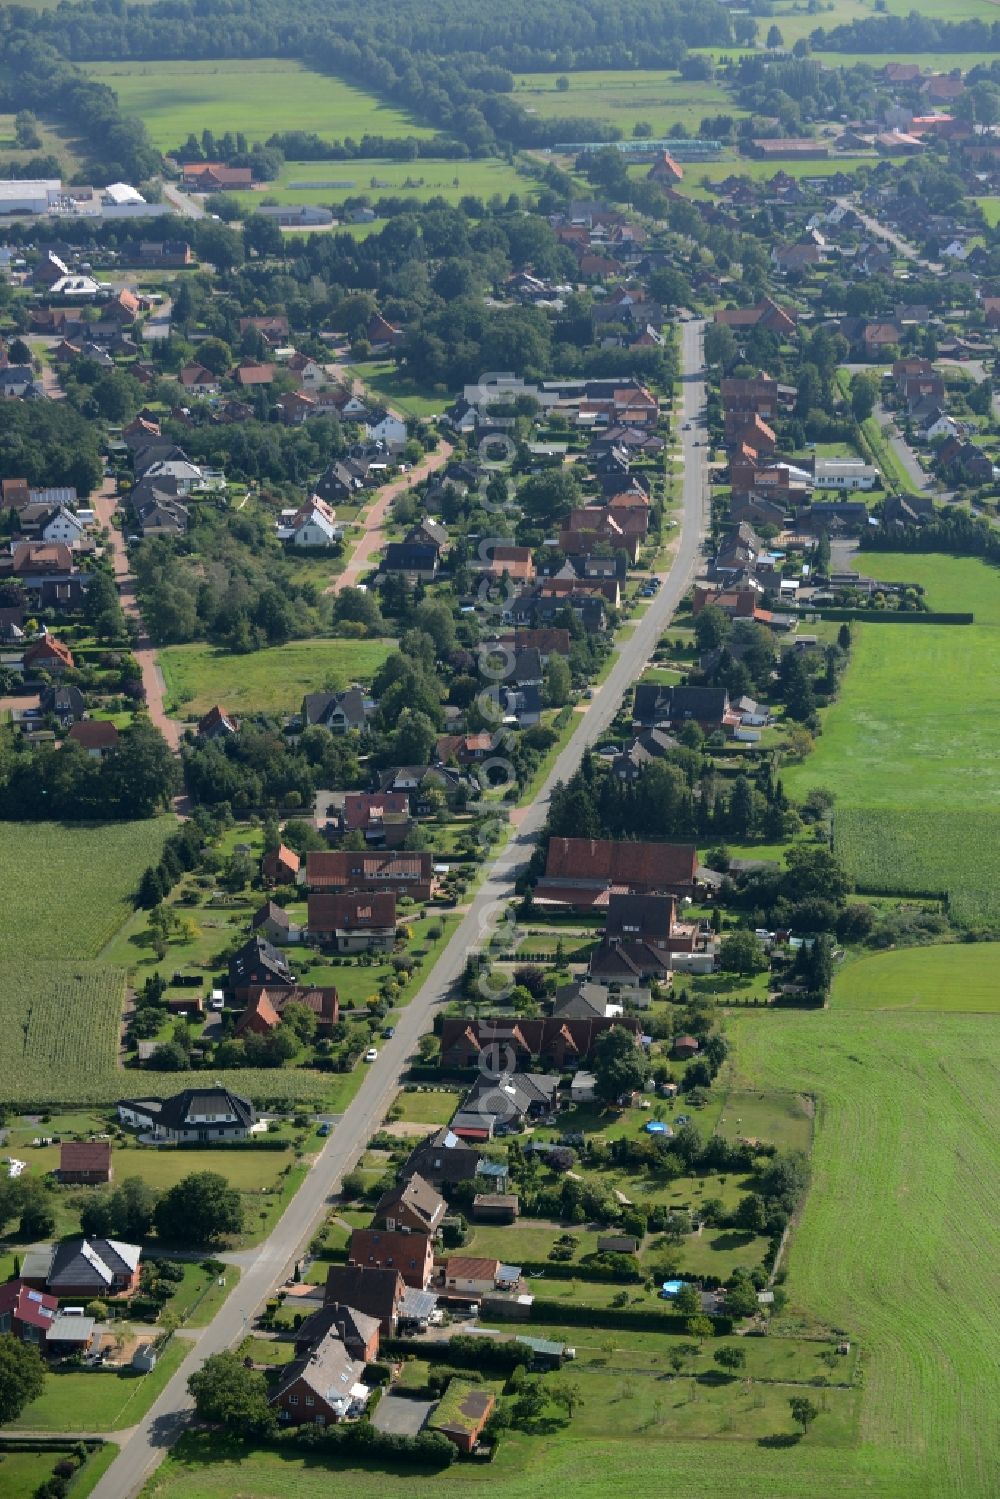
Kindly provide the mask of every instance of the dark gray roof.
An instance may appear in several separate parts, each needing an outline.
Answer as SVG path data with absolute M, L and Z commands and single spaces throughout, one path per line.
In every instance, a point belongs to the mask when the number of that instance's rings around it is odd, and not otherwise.
M 239 1124 L 248 1128 L 257 1121 L 256 1111 L 251 1101 L 220 1086 L 187 1089 L 162 1101 L 151 1100 L 122 1100 L 122 1105 L 136 1112 L 144 1112 L 160 1126 L 169 1129 L 181 1129 L 189 1127 L 191 1116 L 221 1115 L 233 1114 Z
M 232 987 L 240 987 L 249 982 L 258 982 L 250 976 L 255 968 L 263 966 L 272 976 L 273 980 L 288 985 L 291 977 L 291 970 L 284 953 L 257 934 L 248 940 L 229 961 L 229 976 Z
M 102 1238 L 81 1238 L 59 1243 L 55 1246 L 47 1281 L 48 1288 L 56 1294 L 61 1285 L 74 1290 L 79 1287 L 92 1286 L 96 1292 L 111 1289 L 115 1276 L 131 1276 L 139 1262 L 141 1252 L 139 1246 Z

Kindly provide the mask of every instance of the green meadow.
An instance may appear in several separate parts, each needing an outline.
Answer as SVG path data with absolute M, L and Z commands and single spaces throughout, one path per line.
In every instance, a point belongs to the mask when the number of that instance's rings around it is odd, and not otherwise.
M 729 90 L 719 82 L 683 80 L 676 71 L 638 70 L 577 71 L 568 74 L 569 88 L 561 91 L 556 85 L 558 72 L 516 74 L 514 98 L 528 113 L 549 117 L 599 119 L 619 127 L 629 137 L 636 122 L 651 124 L 654 138 L 665 134 L 671 126 L 678 123 L 695 135 L 704 117 L 724 113 L 742 116 L 746 112 L 736 108 Z
M 880 1011 L 929 1011 L 970 1014 L 1000 1014 L 1000 983 L 997 978 L 1000 943 L 973 943 L 910 948 L 868 955 L 844 965 L 837 973 L 831 997 L 834 1007 Z
M 494 194 L 530 196 L 538 190 L 535 184 L 503 160 L 493 158 L 469 161 L 421 160 L 402 162 L 385 158 L 341 161 L 285 162 L 277 179 L 263 184 L 258 190 L 233 194 L 248 209 L 270 202 L 297 205 L 335 206 L 348 198 L 367 197 L 374 203 L 382 196 L 402 195 L 425 199 L 438 195 L 452 204 L 469 195 L 488 201 Z
M 313 71 L 290 59 L 266 58 L 205 61 L 142 61 L 87 64 L 87 72 L 116 91 L 124 112 L 142 118 L 156 147 L 164 150 L 181 146 L 191 132 L 200 138 L 202 130 L 244 132 L 250 140 L 265 140 L 271 133 L 290 130 L 312 131 L 328 139 L 360 138 L 367 133 L 389 137 L 430 136 L 435 132 L 415 122 L 409 114 L 336 77 Z M 341 175 L 346 164 L 337 163 Z
M 160 651 L 159 659 L 172 705 L 191 717 L 200 717 L 218 702 L 233 712 L 290 712 L 298 710 L 305 692 L 342 689 L 354 681 L 369 682 L 391 650 L 391 642 L 315 638 L 291 642 L 239 657 L 202 643 L 172 646 Z
M 972 611 L 976 621 L 972 627 L 869 623 L 855 626 L 851 661 L 836 702 L 826 711 L 816 749 L 801 765 L 787 767 L 784 782 L 794 797 L 820 785 L 835 793 L 834 842 L 860 891 L 948 895 L 951 916 L 962 925 L 988 925 L 1000 916 L 1000 765 L 994 749 L 1000 720 L 1000 687 L 996 672 L 1000 622 L 1000 573 L 979 560 L 936 555 L 871 552 L 862 557 L 863 570 L 887 581 L 922 583 L 932 609 Z

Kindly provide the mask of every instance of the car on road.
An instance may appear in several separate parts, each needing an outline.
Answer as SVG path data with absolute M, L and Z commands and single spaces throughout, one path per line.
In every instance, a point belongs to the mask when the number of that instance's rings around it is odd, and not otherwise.
M 364 1057 L 365 1063 L 373 1063 L 377 1058 L 378 1052 L 376 1047 L 371 1047 L 367 1049 Z
M 395 1033 L 395 1026 L 390 1025 L 383 1028 L 382 1034 L 385 1039 L 391 1039 Z
M 691 422 L 686 422 L 683 426 L 682 430 L 687 431 L 691 430 L 691 426 L 692 426 Z

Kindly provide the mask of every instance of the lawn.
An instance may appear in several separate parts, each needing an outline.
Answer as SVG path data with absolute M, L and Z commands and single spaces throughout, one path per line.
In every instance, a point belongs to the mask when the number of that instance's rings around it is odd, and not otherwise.
M 154 1370 L 145 1375 L 101 1369 L 51 1372 L 41 1395 L 27 1406 L 18 1418 L 17 1427 L 26 1431 L 47 1431 L 93 1433 L 109 1432 L 134 1425 L 146 1412 L 190 1351 L 191 1344 L 187 1339 L 175 1335 L 160 1353 Z
M 860 1010 L 989 1014 L 1000 1013 L 1000 984 L 997 979 L 1000 945 L 988 943 L 916 947 L 864 956 L 839 968 L 832 992 L 832 1003 L 839 1008 Z
M 837 797 L 834 821 L 835 846 L 860 891 L 922 895 L 948 894 L 950 915 L 959 923 L 974 926 L 995 920 L 1000 908 L 1000 815 L 995 810 L 1000 781 L 993 745 L 1000 704 L 994 667 L 1000 614 L 1000 574 L 978 559 L 940 555 L 872 552 L 862 554 L 864 571 L 887 581 L 921 583 L 931 609 L 972 611 L 977 623 L 972 627 L 865 625 L 856 627 L 852 659 L 839 699 L 825 716 L 824 731 L 813 754 L 803 764 L 786 769 L 785 786 L 796 796 L 815 784 L 829 787 Z
M 159 653 L 172 709 L 182 709 L 190 719 L 198 718 L 217 702 L 234 712 L 291 712 L 298 709 L 306 691 L 338 690 L 355 681 L 369 682 L 393 648 L 389 641 L 354 641 L 314 638 L 268 648 L 239 657 L 202 643 L 168 647 Z
M 619 127 L 630 138 L 636 122 L 650 123 L 654 139 L 664 137 L 671 126 L 679 123 L 689 135 L 695 135 L 704 117 L 726 113 L 740 118 L 746 112 L 736 107 L 730 91 L 718 82 L 682 80 L 678 73 L 658 70 L 570 72 L 568 90 L 557 89 L 557 72 L 515 75 L 514 101 L 531 114 L 546 118 L 599 120 Z
M 980 197 L 973 200 L 983 213 L 987 226 L 992 229 L 1000 222 L 1000 197 Z
M 417 385 L 411 380 L 404 378 L 392 361 L 375 361 L 353 364 L 352 369 L 366 386 L 407 416 L 421 418 L 437 414 L 450 402 L 451 396 L 442 386 L 437 394 Z M 338 509 L 338 515 L 344 513 Z
M 71 959 L 74 963 L 96 957 L 126 917 L 144 868 L 158 861 L 166 838 L 176 829 L 172 816 L 142 822 L 84 825 L 33 822 L 0 824 L 0 954 L 17 953 L 19 979 L 35 960 Z M 6 993 L 0 977 L 0 1002 Z
M 460 1101 L 461 1093 L 442 1090 L 404 1091 L 400 1092 L 393 1106 L 393 1110 L 402 1121 L 432 1125 L 443 1125 L 450 1120 Z
M 244 132 L 251 142 L 265 140 L 271 133 L 294 130 L 312 131 L 327 139 L 360 138 L 367 133 L 387 137 L 430 136 L 435 132 L 414 122 L 409 113 L 379 101 L 375 95 L 332 76 L 313 71 L 287 58 L 107 62 L 86 65 L 86 72 L 114 89 L 124 112 L 142 118 L 156 147 L 162 150 L 182 147 L 190 132 L 200 138 L 202 130 Z M 341 163 L 337 174 L 350 176 L 349 163 Z
M 412 162 L 375 157 L 327 161 L 285 162 L 277 178 L 261 185 L 257 190 L 233 194 L 249 211 L 265 201 L 335 207 L 348 198 L 366 197 L 374 207 L 380 197 L 401 195 L 424 199 L 440 196 L 452 204 L 469 195 L 487 202 L 495 194 L 533 197 L 538 185 L 499 157 L 465 161 L 421 158 Z M 362 225 L 357 227 L 371 232 L 372 225 Z

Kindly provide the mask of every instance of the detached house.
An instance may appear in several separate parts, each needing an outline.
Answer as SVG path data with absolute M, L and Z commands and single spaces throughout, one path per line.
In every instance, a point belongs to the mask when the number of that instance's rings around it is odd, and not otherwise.
M 698 855 L 694 846 L 685 844 L 563 838 L 550 838 L 545 874 L 537 883 L 533 895 L 535 903 L 582 911 L 606 908 L 612 893 L 629 892 L 639 894 L 656 893 L 671 894 L 679 897 L 693 894 Z
M 391 1231 L 401 1230 L 436 1235 L 447 1210 L 445 1199 L 422 1177 L 415 1173 L 406 1181 L 391 1188 L 380 1198 L 373 1215 L 372 1226 L 384 1228 Z
M 61 1298 L 89 1299 L 131 1296 L 138 1287 L 141 1250 L 139 1246 L 102 1238 L 81 1238 L 59 1242 L 53 1251 L 44 1278 L 45 1287 L 51 1294 Z M 26 1257 L 23 1278 L 29 1282 L 36 1278 L 30 1257 Z
M 343 1305 L 378 1321 L 381 1337 L 391 1337 L 396 1333 L 406 1290 L 404 1280 L 397 1269 L 371 1267 L 352 1264 L 340 1265 L 334 1264 L 328 1270 L 324 1296 L 324 1310 Z
M 185 1090 L 167 1099 L 122 1099 L 117 1105 L 119 1119 L 124 1124 L 151 1134 L 157 1141 L 222 1141 L 247 1138 L 258 1118 L 251 1101 L 219 1085 Z
M 432 883 L 432 857 L 429 852 L 375 851 L 311 851 L 307 852 L 305 883 L 310 890 L 334 893 L 367 893 L 392 892 L 396 897 L 408 896 L 417 901 L 429 900 Z
M 427 1289 L 433 1274 L 433 1240 L 429 1233 L 398 1229 L 393 1231 L 373 1228 L 353 1230 L 348 1250 L 348 1265 L 369 1269 L 393 1270 L 398 1272 L 407 1286 L 423 1291 Z
M 308 898 L 307 932 L 310 939 L 334 946 L 339 952 L 392 951 L 396 933 L 396 896 L 391 893 L 365 894 L 331 894 L 311 893 Z
M 278 1410 L 280 1420 L 287 1425 L 309 1424 L 321 1428 L 363 1411 L 371 1392 L 363 1383 L 364 1364 L 353 1359 L 335 1329 L 331 1329 L 318 1345 L 304 1357 L 293 1360 L 280 1369 L 278 1380 L 268 1398 L 270 1404 Z
M 65 1185 L 104 1185 L 112 1180 L 112 1147 L 110 1141 L 64 1141 L 60 1148 L 59 1181 Z

